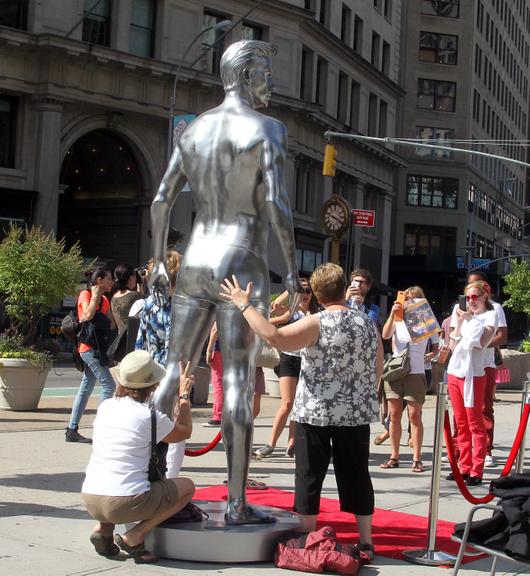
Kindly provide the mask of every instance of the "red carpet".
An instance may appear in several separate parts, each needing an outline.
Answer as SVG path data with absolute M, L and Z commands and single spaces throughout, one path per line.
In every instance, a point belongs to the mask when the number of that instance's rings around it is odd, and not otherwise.
M 380 555 L 403 560 L 402 552 L 408 549 L 425 548 L 427 544 L 427 532 L 428 518 L 400 512 L 385 510 L 376 508 L 373 520 L 373 537 L 376 553 Z M 338 500 L 322 497 L 318 522 L 319 526 L 330 525 L 335 528 L 339 541 L 357 541 L 358 536 L 355 526 L 352 522 L 352 515 L 340 512 Z M 287 510 L 292 510 L 295 495 L 291 492 L 270 488 L 262 491 L 249 490 L 247 494 L 249 502 L 258 505 L 271 506 Z M 437 534 L 437 549 L 456 554 L 458 550 L 458 544 L 449 540 L 453 531 L 454 523 L 445 521 L 438 521 Z M 226 486 L 213 486 L 213 487 L 198 489 L 195 494 L 194 499 L 215 501 L 226 500 L 227 492 Z

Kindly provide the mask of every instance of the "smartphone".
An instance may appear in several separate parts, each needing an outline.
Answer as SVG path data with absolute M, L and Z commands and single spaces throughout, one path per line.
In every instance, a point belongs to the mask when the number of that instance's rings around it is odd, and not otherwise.
M 403 291 L 398 291 L 396 299 L 396 302 L 401 304 L 402 308 L 404 306 L 405 302 L 405 292 Z M 401 311 L 394 313 L 394 317 L 396 321 L 403 321 L 403 310 L 399 310 Z
M 359 288 L 359 282 L 355 280 L 354 279 L 351 283 L 351 287 L 354 288 Z
M 458 298 L 458 305 L 460 309 L 461 310 L 465 312 L 467 310 L 467 306 L 466 299 L 465 295 L 459 295 Z

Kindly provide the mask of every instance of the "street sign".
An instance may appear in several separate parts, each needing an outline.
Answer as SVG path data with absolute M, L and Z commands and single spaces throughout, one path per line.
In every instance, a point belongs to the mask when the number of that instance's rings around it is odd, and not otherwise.
M 374 227 L 375 225 L 375 210 L 352 209 L 351 213 L 353 225 L 357 226 Z
M 173 149 L 180 138 L 182 134 L 187 127 L 195 118 L 197 114 L 186 114 L 182 115 L 173 115 Z

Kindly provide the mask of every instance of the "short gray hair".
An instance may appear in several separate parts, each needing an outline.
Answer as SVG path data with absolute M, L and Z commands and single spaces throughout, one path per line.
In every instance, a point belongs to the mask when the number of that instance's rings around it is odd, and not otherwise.
M 243 70 L 253 63 L 262 59 L 269 59 L 277 53 L 277 48 L 271 44 L 266 42 L 254 40 L 242 40 L 232 44 L 224 51 L 220 64 L 220 74 L 225 91 L 235 87 L 240 83 Z

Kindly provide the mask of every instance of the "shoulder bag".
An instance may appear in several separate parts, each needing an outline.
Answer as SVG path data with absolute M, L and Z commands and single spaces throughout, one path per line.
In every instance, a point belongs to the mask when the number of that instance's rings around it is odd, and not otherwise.
M 156 412 L 154 408 L 151 408 L 151 452 L 148 471 L 148 478 L 149 482 L 159 481 L 165 479 L 166 467 L 166 460 L 165 455 L 167 451 L 167 443 L 161 442 L 159 447 L 157 446 L 156 435 Z
M 279 364 L 280 360 L 280 356 L 278 350 L 264 341 L 262 347 L 257 359 L 256 364 L 257 367 L 266 368 L 275 368 Z
M 409 345 L 405 349 L 396 356 L 392 356 L 387 359 L 384 364 L 382 378 L 388 382 L 391 382 L 399 380 L 405 377 L 410 371 L 410 356 Z

